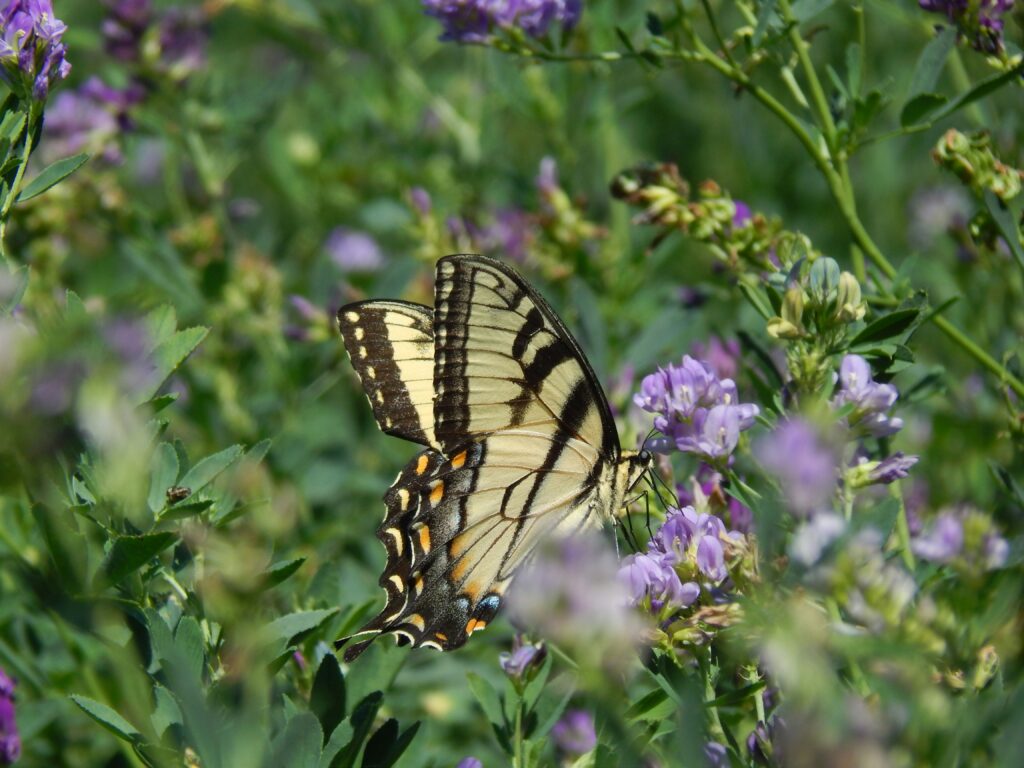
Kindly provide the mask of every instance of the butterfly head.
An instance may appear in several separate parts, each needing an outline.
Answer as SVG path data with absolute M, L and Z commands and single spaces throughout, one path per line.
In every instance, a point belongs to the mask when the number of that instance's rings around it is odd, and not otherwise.
M 615 467 L 615 474 L 613 482 L 613 511 L 618 513 L 628 494 L 634 489 L 646 472 L 650 471 L 654 463 L 654 456 L 646 450 L 638 451 L 622 451 Z

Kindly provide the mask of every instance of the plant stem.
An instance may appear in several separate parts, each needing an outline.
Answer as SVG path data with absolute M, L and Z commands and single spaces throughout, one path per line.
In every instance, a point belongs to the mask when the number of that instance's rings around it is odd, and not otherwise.
M 792 13 L 789 0 L 779 0 L 779 9 L 783 19 L 789 28 L 788 36 L 799 60 L 810 90 L 812 105 L 830 153 L 833 157 L 837 153 L 836 140 L 836 128 L 826 96 L 809 54 L 810 46 L 800 33 L 799 26 Z
M 514 747 L 515 752 L 513 764 L 515 768 L 525 768 L 523 761 L 523 740 L 522 717 L 522 700 L 520 699 L 516 706 L 515 720 Z
M 11 211 L 19 195 L 22 181 L 33 149 L 33 139 L 36 123 L 42 114 L 41 106 L 36 102 L 32 102 L 29 107 L 27 118 L 23 129 L 25 137 L 20 162 L 6 199 L 0 209 L 0 249 L 9 265 L 16 266 L 16 262 L 7 251 L 6 242 L 6 232 L 7 222 Z

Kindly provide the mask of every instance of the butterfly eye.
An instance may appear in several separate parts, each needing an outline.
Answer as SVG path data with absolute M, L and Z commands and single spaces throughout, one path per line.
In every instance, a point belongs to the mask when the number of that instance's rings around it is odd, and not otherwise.
M 649 451 L 645 450 L 641 450 L 638 455 L 638 459 L 640 463 L 645 464 L 649 464 L 652 460 L 652 455 Z

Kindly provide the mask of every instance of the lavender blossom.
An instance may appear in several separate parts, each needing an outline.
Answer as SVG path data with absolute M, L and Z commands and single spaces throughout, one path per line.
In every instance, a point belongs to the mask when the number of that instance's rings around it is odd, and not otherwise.
M 898 396 L 898 391 L 891 385 L 874 382 L 870 366 L 864 358 L 857 355 L 846 355 L 841 363 L 839 377 L 840 389 L 833 400 L 833 404 L 836 408 L 852 404 L 853 410 L 849 418 L 850 424 L 856 431 L 875 437 L 882 437 L 894 434 L 903 427 L 902 419 L 888 416 L 886 412 L 892 407 Z
M 597 743 L 596 733 L 593 718 L 589 713 L 583 710 L 568 710 L 553 727 L 551 731 L 552 738 L 560 750 L 571 755 L 583 755 L 593 750 Z
M 725 565 L 725 551 L 721 540 L 728 535 L 722 520 L 714 515 L 697 512 L 692 506 L 680 509 L 670 508 L 666 519 L 649 543 L 648 548 L 652 554 L 664 557 L 666 562 L 674 565 L 690 563 L 696 566 L 696 571 L 715 584 L 720 582 L 729 574 Z
M 409 199 L 416 212 L 423 216 L 428 216 L 432 209 L 432 202 L 430 194 L 423 187 L 414 187 L 409 190 Z
M 815 428 L 803 420 L 791 419 L 781 423 L 770 435 L 761 439 L 754 447 L 754 452 L 766 469 L 777 477 L 794 514 L 801 516 L 808 516 L 826 506 L 837 486 L 838 476 L 837 470 L 838 460 L 833 447 L 824 442 Z
M 727 748 L 723 744 L 711 741 L 705 744 L 704 749 L 704 754 L 709 768 L 729 768 L 730 764 Z
M 639 604 L 645 599 L 649 599 L 652 612 L 659 613 L 667 606 L 671 608 L 688 607 L 698 598 L 700 590 L 699 585 L 694 582 L 683 584 L 674 568 L 672 556 L 662 552 L 650 552 L 631 555 L 624 560 L 618 574 L 620 582 L 629 590 L 632 604 Z
M 547 543 L 527 565 L 519 571 L 507 598 L 510 617 L 516 624 L 560 645 L 574 649 L 577 661 L 597 667 L 626 663 L 641 640 L 644 629 L 636 612 L 629 608 L 630 593 L 617 574 L 619 564 L 602 537 L 594 534 L 578 532 L 566 538 L 546 533 Z M 582 625 L 590 628 L 583 634 L 578 630 Z
M 105 50 L 114 58 L 124 62 L 137 62 L 141 56 L 142 40 L 153 19 L 152 9 L 150 0 L 103 0 L 108 9 L 107 14 L 101 26 Z
M 846 529 L 846 523 L 841 516 L 832 512 L 823 512 L 816 514 L 797 528 L 789 544 L 789 553 L 793 560 L 806 566 L 810 566 L 817 562 L 828 547 L 840 537 Z
M 919 457 L 915 455 L 906 456 L 901 452 L 897 452 L 879 462 L 870 470 L 869 477 L 870 482 L 874 484 L 888 484 L 907 477 L 910 469 L 918 462 Z
M 160 49 L 160 68 L 175 80 L 183 80 L 206 65 L 206 50 L 208 39 L 205 14 L 200 8 L 172 8 L 168 9 L 158 23 L 157 32 Z
M 699 341 L 692 345 L 691 355 L 713 371 L 715 375 L 721 379 L 734 379 L 738 373 L 741 354 L 739 342 L 735 339 L 722 340 L 716 336 L 711 336 L 707 344 Z
M 45 101 L 52 86 L 67 77 L 72 67 L 66 59 L 66 47 L 61 41 L 67 26 L 54 16 L 51 0 L 6 0 L 6 6 L 0 10 L 0 76 L 17 93 L 31 94 L 31 98 L 37 101 Z
M 961 34 L 969 39 L 972 47 L 981 52 L 990 54 L 997 53 L 1003 49 L 1004 14 L 1008 13 L 1013 7 L 1013 0 L 977 0 L 973 3 L 966 0 L 919 0 L 919 6 L 926 11 L 944 15 L 948 21 L 956 26 Z
M 582 12 L 582 0 L 423 0 L 424 13 L 439 20 L 444 28 L 440 39 L 466 43 L 484 43 L 495 28 L 518 28 L 532 37 L 541 38 L 547 35 L 552 26 L 557 25 L 568 32 L 577 24 Z
M 517 633 L 513 641 L 512 653 L 502 652 L 499 656 L 499 663 L 506 675 L 515 682 L 531 678 L 534 672 L 540 668 L 547 655 L 547 650 L 543 643 L 532 644 L 523 640 L 523 636 Z
M 21 756 L 21 741 L 16 722 L 15 711 L 15 699 L 14 692 L 16 685 L 15 681 L 0 667 L 0 764 L 5 765 L 13 764 Z
M 128 110 L 142 98 L 138 88 L 115 89 L 94 76 L 75 90 L 62 92 L 53 99 L 47 110 L 43 131 L 46 138 L 40 148 L 43 159 L 48 162 L 85 151 L 111 164 L 120 162 L 122 158 L 119 140 L 124 131 L 132 129 L 132 122 L 128 116 Z
M 745 202 L 737 200 L 733 200 L 734 208 L 734 212 L 732 220 L 732 226 L 735 230 L 741 228 L 753 219 L 750 206 Z
M 483 768 L 483 763 L 478 758 L 471 756 L 467 756 L 460 761 L 456 766 L 456 768 Z
M 372 236 L 367 233 L 342 227 L 338 227 L 330 232 L 324 246 L 325 250 L 336 265 L 344 272 L 371 272 L 379 270 L 384 264 L 384 258 L 379 246 Z
M 922 558 L 933 562 L 944 563 L 950 562 L 962 553 L 964 542 L 964 535 L 962 523 L 958 516 L 951 512 L 947 512 L 938 516 L 928 533 L 918 537 L 912 541 L 912 549 L 915 554 Z
M 740 432 L 752 426 L 759 410 L 755 404 L 739 404 L 735 383 L 730 379 L 719 379 L 707 365 L 685 354 L 680 366 L 670 365 L 644 378 L 639 392 L 634 397 L 634 403 L 642 409 L 655 414 L 654 426 L 665 437 L 652 442 L 652 447 L 661 452 L 668 452 L 671 448 L 697 454 L 713 465 L 725 462 L 737 445 Z

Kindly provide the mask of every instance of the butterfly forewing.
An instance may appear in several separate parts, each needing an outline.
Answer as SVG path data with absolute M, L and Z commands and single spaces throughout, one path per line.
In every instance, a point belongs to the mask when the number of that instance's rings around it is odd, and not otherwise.
M 338 312 L 339 325 L 347 351 L 362 384 L 379 426 L 386 433 L 425 445 L 434 445 L 433 414 L 434 387 L 433 376 L 435 351 L 432 326 L 434 314 L 430 308 L 417 304 L 394 301 L 368 301 L 348 305 Z
M 475 256 L 451 256 L 439 261 L 436 269 L 434 331 L 436 342 L 434 381 L 436 392 L 434 407 L 435 434 L 443 451 L 471 439 L 505 429 L 529 427 L 552 435 L 561 430 L 600 448 L 609 457 L 618 454 L 618 440 L 603 393 L 577 344 L 544 301 L 522 278 L 501 263 Z

